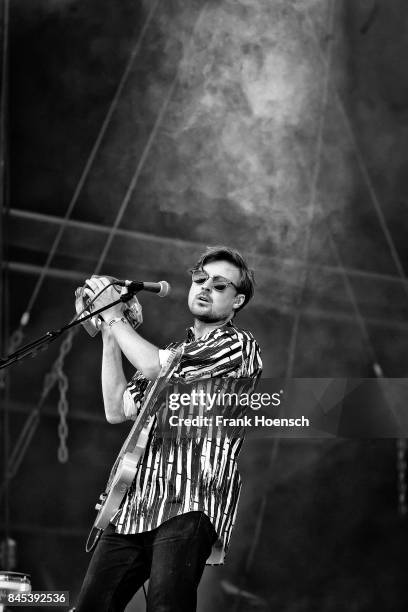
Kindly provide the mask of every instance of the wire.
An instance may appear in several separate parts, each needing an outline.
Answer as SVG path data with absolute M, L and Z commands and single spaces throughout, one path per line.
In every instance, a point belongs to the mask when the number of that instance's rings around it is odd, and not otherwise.
M 76 313 L 76 314 L 70 322 L 71 323 L 79 319 L 79 317 L 87 311 L 91 309 L 90 308 L 94 303 L 106 289 L 110 287 L 115 286 L 116 282 L 112 282 L 102 288 L 102 290 L 89 300 L 84 301 L 85 305 L 83 309 L 78 313 Z
M 394 265 L 399 276 L 403 282 L 403 288 L 408 298 L 408 287 L 407 278 L 395 244 L 383 213 L 383 207 L 380 202 L 380 200 L 370 176 L 363 155 L 359 146 L 357 140 L 351 121 L 336 86 L 332 83 L 332 87 L 337 107 L 343 120 L 348 135 L 356 156 L 357 161 L 368 191 L 372 203 L 387 244 L 389 248 Z M 312 37 L 316 45 L 320 59 L 324 65 L 327 61 L 321 50 L 317 40 L 315 31 L 308 9 L 306 9 L 306 19 L 309 24 Z
M 317 186 L 321 168 L 324 126 L 326 121 L 329 85 L 331 76 L 333 36 L 329 36 L 328 59 L 325 65 L 325 72 L 323 78 L 323 86 L 321 108 L 318 125 L 315 158 L 310 187 L 309 201 L 307 209 L 307 216 L 306 235 L 303 247 L 303 260 L 307 262 L 310 255 L 311 229 L 316 207 L 318 190 Z M 242 582 L 246 582 L 252 565 L 261 535 L 270 489 L 271 475 L 278 456 L 280 444 L 280 437 L 274 437 L 267 470 L 269 477 L 268 483 L 263 492 L 255 526 L 254 535 L 245 565 Z M 296 310 L 292 328 L 285 374 L 285 382 L 292 378 L 301 312 L 301 308 L 308 276 L 308 268 L 306 267 L 303 274 L 303 280 L 297 296 Z M 334 20 L 336 4 L 336 0 L 332 0 L 329 8 L 328 29 L 331 34 L 334 29 Z M 242 600 L 238 599 L 236 605 L 235 612 L 239 612 Z M 281 413 L 284 408 L 281 404 L 279 411 Z
M 98 262 L 95 269 L 94 274 L 98 274 L 105 260 L 117 229 L 124 215 L 145 163 L 165 113 L 170 100 L 174 91 L 178 78 L 178 71 L 177 71 L 161 107 L 140 159 L 129 185 L 113 224 L 111 228 Z
M 399 275 L 404 282 L 404 288 L 408 296 L 408 288 L 406 284 L 406 278 L 401 261 L 390 232 L 386 223 L 378 197 L 357 142 L 351 123 L 337 91 L 332 84 L 337 102 L 354 148 L 359 165 L 365 181 L 381 227 L 388 245 L 396 268 Z M 373 362 L 373 368 L 376 375 L 382 377 L 382 371 L 377 359 L 376 353 L 368 333 L 367 327 L 358 305 L 355 295 L 341 259 L 339 251 L 333 237 L 329 224 L 328 223 L 327 231 L 331 247 L 342 273 L 348 295 L 351 302 L 368 351 Z M 245 567 L 245 576 L 247 576 L 253 561 L 255 551 L 260 537 L 262 524 L 266 508 L 266 499 L 269 492 L 269 486 L 263 495 L 256 525 L 253 543 Z M 317 178 L 320 170 L 320 158 L 322 141 L 323 113 L 320 122 L 317 153 L 311 180 L 311 208 L 315 206 Z M 300 314 L 300 309 L 298 309 L 293 328 L 286 376 L 292 372 Z M 331 52 L 325 57 L 319 48 L 320 55 L 328 77 L 330 76 Z M 272 451 L 268 475 L 276 459 L 279 440 L 277 437 Z M 327 77 L 324 97 L 327 103 L 328 86 L 331 80 Z M 299 298 L 303 293 L 305 283 L 303 283 Z M 236 610 L 239 610 L 240 602 L 238 602 Z M 333 15 L 334 13 L 334 4 L 335 0 L 333 0 Z M 307 226 L 308 232 L 310 231 L 310 225 Z M 333 47 L 331 43 L 329 50 Z
M 44 403 L 46 398 L 58 379 L 62 377 L 62 365 L 65 357 L 71 348 L 72 342 L 65 342 L 61 347 L 59 356 L 44 379 L 44 384 L 40 402 L 33 410 L 28 417 L 21 431 L 10 456 L 7 462 L 7 468 L 5 478 L 5 482 L 9 482 L 16 474 L 39 423 L 40 413 L 40 409 Z M 71 323 L 78 319 L 85 311 L 89 310 L 92 305 L 108 287 L 112 286 L 116 283 L 112 282 L 106 286 L 89 301 L 88 300 L 83 309 L 72 318 Z M 4 490 L 4 484 L 0 489 L 0 498 Z
M 114 228 L 120 223 L 138 179 L 141 171 L 146 160 L 158 128 L 163 118 L 172 94 L 173 94 L 179 75 L 181 60 L 177 71 L 162 105 L 130 184 L 125 196 L 121 204 L 113 226 L 100 256 L 94 272 L 95 276 L 98 273 L 104 261 L 112 239 Z M 33 415 L 42 404 L 58 378 L 55 372 L 57 362 L 60 371 L 62 371 L 63 360 L 71 347 L 74 336 L 79 332 L 79 326 L 69 331 L 60 350 L 59 356 L 44 379 L 44 386 L 40 401 L 36 409 L 33 410 Z M 28 418 L 28 426 L 23 428 L 24 435 L 29 438 L 27 445 L 23 440 L 18 440 L 17 446 L 16 461 L 20 464 L 26 451 L 35 429 L 38 425 L 39 419 L 30 415 Z M 206 3 L 201 9 L 190 36 L 189 42 L 191 42 L 206 7 Z M 17 470 L 13 470 L 11 465 L 11 471 L 13 477 Z M 69 347 L 68 351 L 65 347 Z
M 86 180 L 92 167 L 101 144 L 118 103 L 120 97 L 130 74 L 135 60 L 140 50 L 141 44 L 150 24 L 160 0 L 156 0 L 152 5 L 129 58 L 103 122 L 83 170 L 65 214 L 63 221 L 61 221 L 59 229 L 49 252 L 45 263 L 32 293 L 30 297 L 26 308 L 20 320 L 19 326 L 12 336 L 18 338 L 20 344 L 23 338 L 22 330 L 28 323 L 30 318 L 30 314 L 42 286 L 43 282 L 59 244 L 73 210 L 79 198 Z
M 146 32 L 155 12 L 160 0 L 156 0 L 152 5 L 130 56 L 115 93 L 85 166 L 52 246 L 28 303 L 27 307 L 20 320 L 19 326 L 11 336 L 9 342 L 9 352 L 14 352 L 20 345 L 24 337 L 23 328 L 28 324 L 31 310 L 34 304 L 68 221 L 81 192 L 86 179 L 93 164 L 102 141 L 117 105 L 121 94 L 128 78 Z M 60 349 L 59 356 L 45 377 L 40 401 L 27 420 L 20 435 L 11 457 L 7 464 L 7 468 L 5 486 L 16 473 L 39 422 L 39 410 L 58 378 L 55 373 L 57 364 L 61 376 L 63 373 L 62 369 L 64 359 L 71 347 L 78 328 L 69 331 Z M 1 497 L 4 486 L 0 490 Z

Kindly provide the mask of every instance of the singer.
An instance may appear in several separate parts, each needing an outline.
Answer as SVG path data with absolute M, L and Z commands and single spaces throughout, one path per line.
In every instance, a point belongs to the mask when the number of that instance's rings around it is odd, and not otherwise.
M 236 461 L 243 439 L 243 431 L 216 435 L 207 428 L 201 428 L 200 435 L 179 438 L 160 436 L 158 422 L 168 408 L 163 399 L 153 420 L 144 454 L 137 466 L 134 479 L 124 498 L 121 506 L 102 535 L 96 547 L 83 583 L 76 608 L 76 612 L 122 612 L 135 593 L 148 578 L 147 612 L 193 612 L 196 608 L 197 588 L 206 564 L 223 564 L 235 519 L 241 484 Z M 240 253 L 234 249 L 222 246 L 209 248 L 192 268 L 188 304 L 194 322 L 183 342 L 172 342 L 165 350 L 154 346 L 134 330 L 123 315 L 123 304 L 103 312 L 102 390 L 106 417 L 110 424 L 135 419 L 141 408 L 149 381 L 154 381 L 170 361 L 177 348 L 181 355 L 165 389 L 172 393 L 180 393 L 188 382 L 201 398 L 221 391 L 245 380 L 252 388 L 261 374 L 262 366 L 259 347 L 252 334 L 236 327 L 234 316 L 250 301 L 254 291 L 254 277 Z M 95 309 L 115 301 L 118 292 L 110 286 L 95 303 Z M 90 290 L 96 294 L 110 281 L 103 277 L 93 278 L 86 282 Z M 122 353 L 137 370 L 132 379 L 127 383 L 122 366 Z M 223 407 L 227 416 L 233 415 L 233 407 Z M 187 416 L 192 407 L 183 407 Z M 207 415 L 205 405 L 200 409 Z M 177 414 L 182 417 L 182 408 Z

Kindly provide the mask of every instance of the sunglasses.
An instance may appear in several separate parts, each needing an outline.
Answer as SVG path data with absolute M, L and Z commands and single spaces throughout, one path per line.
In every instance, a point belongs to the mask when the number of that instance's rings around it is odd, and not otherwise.
M 208 273 L 203 269 L 193 269 L 188 272 L 190 272 L 193 283 L 200 285 L 204 284 L 210 278 L 212 286 L 215 290 L 220 292 L 224 291 L 227 287 L 232 286 L 235 288 L 237 292 L 239 291 L 238 287 L 231 281 L 221 276 L 210 277 Z

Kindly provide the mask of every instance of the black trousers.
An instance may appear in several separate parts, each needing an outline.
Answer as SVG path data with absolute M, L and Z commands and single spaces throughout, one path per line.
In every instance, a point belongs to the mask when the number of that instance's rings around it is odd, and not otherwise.
M 127 604 L 144 582 L 149 579 L 147 602 L 147 612 L 192 612 L 196 611 L 197 588 L 213 543 L 216 539 L 216 533 L 208 517 L 202 512 L 190 512 L 170 519 L 154 530 L 134 535 L 123 535 L 115 533 L 115 528 L 111 525 L 105 530 L 95 550 L 83 583 L 76 608 L 76 612 L 119 612 L 124 610 Z

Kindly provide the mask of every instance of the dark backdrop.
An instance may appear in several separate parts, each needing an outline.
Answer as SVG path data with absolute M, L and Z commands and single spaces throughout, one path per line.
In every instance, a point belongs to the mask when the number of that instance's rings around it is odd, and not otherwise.
M 262 347 L 265 377 L 372 377 L 375 361 L 389 377 L 406 377 L 407 294 L 404 276 L 407 263 L 407 144 L 408 80 L 403 59 L 407 54 L 408 6 L 401 0 L 156 0 L 109 2 L 102 0 L 15 0 L 10 4 L 8 185 L 3 228 L 5 274 L 3 320 L 11 340 L 8 350 L 66 322 L 73 314 L 73 290 L 96 270 L 123 278 L 171 281 L 174 293 L 166 301 L 143 295 L 145 337 L 158 344 L 181 337 L 190 320 L 185 301 L 189 282 L 185 271 L 207 244 L 227 243 L 243 251 L 256 272 L 257 292 L 253 302 L 239 315 L 239 325 L 252 331 Z M 240 460 L 244 486 L 234 537 L 225 567 L 208 569 L 200 586 L 200 610 L 363 611 L 405 609 L 406 520 L 398 514 L 396 446 L 394 440 L 248 440 Z M 9 435 L 4 430 L 2 442 L 12 450 L 43 390 L 44 378 L 63 348 L 62 373 L 68 377 L 68 462 L 57 461 L 62 432 L 58 416 L 66 407 L 56 384 L 47 396 L 29 444 L 3 503 L 3 533 L 9 509 L 9 534 L 17 541 L 17 571 L 32 573 L 33 588 L 69 590 L 74 602 L 88 559 L 82 548 L 94 516 L 93 506 L 129 425 L 109 426 L 103 419 L 99 376 L 101 343 L 80 331 L 69 346 L 60 342 L 11 370 L 3 383 L 1 404 L 9 406 Z M 29 309 L 30 323 L 19 329 L 20 317 Z

